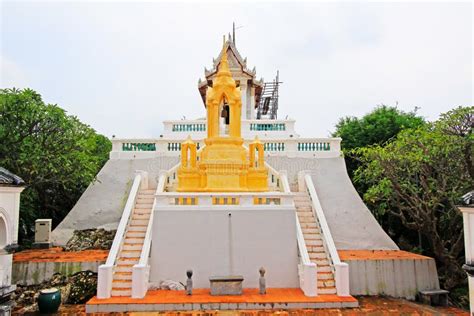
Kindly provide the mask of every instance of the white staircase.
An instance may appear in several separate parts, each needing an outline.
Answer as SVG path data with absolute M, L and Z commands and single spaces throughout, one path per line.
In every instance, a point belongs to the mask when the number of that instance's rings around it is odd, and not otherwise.
M 121 247 L 117 257 L 116 264 L 113 271 L 111 296 L 131 296 L 132 292 L 132 270 L 134 265 L 138 263 L 142 250 L 146 233 L 152 210 L 154 198 L 155 189 L 139 189 L 130 220 L 128 223 Z
M 320 228 L 314 216 L 314 213 L 312 209 L 312 203 L 307 192 L 297 192 L 294 198 L 294 201 L 298 218 L 303 235 L 310 260 L 317 265 L 317 278 L 318 294 L 336 294 L 335 280 L 333 270 L 334 269 L 331 265 L 330 256 L 326 251 L 322 237 Z

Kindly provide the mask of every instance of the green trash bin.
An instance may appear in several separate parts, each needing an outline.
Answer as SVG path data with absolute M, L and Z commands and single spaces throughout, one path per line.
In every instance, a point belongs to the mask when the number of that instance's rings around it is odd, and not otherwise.
M 37 302 L 38 304 L 38 308 L 40 312 L 45 314 L 49 313 L 53 313 L 57 312 L 61 303 L 61 291 L 56 288 L 49 288 L 51 289 L 46 289 L 40 290 L 40 294 L 39 294 Z

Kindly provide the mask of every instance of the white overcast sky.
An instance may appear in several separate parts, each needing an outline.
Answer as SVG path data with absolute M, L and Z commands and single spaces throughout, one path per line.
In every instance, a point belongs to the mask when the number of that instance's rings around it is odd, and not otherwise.
M 296 129 L 304 136 L 328 136 L 341 116 L 361 116 L 380 104 L 396 105 L 407 111 L 420 106 L 419 113 L 432 121 L 441 113 L 459 105 L 472 105 L 472 3 L 382 3 L 378 2 L 340 3 L 277 2 L 216 4 L 194 3 L 77 2 L 73 3 L 48 2 L 2 1 L 1 8 L 0 87 L 32 88 L 41 94 L 46 102 L 55 103 L 105 135 L 123 137 L 157 137 L 162 131 L 162 121 L 166 119 L 195 118 L 206 115 L 197 88 L 198 77 L 203 77 L 204 66 L 210 68 L 222 45 L 222 35 L 231 31 L 233 21 L 240 27 L 237 31 L 237 47 L 242 55 L 248 58 L 249 68 L 256 66 L 258 76 L 270 81 L 279 69 L 282 82 L 279 116 L 297 119 Z

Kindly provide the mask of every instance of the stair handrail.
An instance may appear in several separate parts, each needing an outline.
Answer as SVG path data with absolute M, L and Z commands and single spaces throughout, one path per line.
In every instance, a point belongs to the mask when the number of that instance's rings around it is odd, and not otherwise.
M 304 176 L 304 184 L 312 202 L 312 206 L 314 216 L 318 220 L 321 231 L 322 239 L 323 237 L 328 253 L 329 251 L 330 258 L 333 264 L 332 268 L 335 276 L 337 295 L 342 296 L 349 296 L 349 269 L 348 264 L 341 261 L 336 247 L 328 224 L 322 207 L 315 189 L 311 174 L 305 173 Z
M 113 242 L 106 261 L 105 264 L 100 265 L 98 271 L 97 298 L 107 298 L 111 297 L 113 273 L 113 269 L 125 235 L 127 226 L 129 222 L 139 189 L 143 180 L 147 181 L 146 176 L 142 177 L 142 172 L 137 172 L 134 178 L 133 183 L 118 226 L 114 237 Z
M 297 214 L 295 214 L 296 218 L 296 227 L 297 239 L 299 255 L 302 264 L 307 264 L 311 263 L 310 257 L 309 256 L 304 238 L 304 237 L 299 220 Z
M 138 263 L 133 266 L 132 271 L 132 298 L 144 298 L 148 290 L 149 277 L 150 271 L 150 267 L 148 263 L 150 254 L 152 237 L 153 227 L 153 221 L 154 211 L 156 203 L 156 194 L 164 192 L 167 176 L 168 176 L 166 172 L 160 174 L 156 191 L 155 190 L 154 198 L 149 219 L 145 233 L 145 236 L 140 256 Z
M 313 181 L 310 174 L 305 174 L 304 181 L 305 179 L 306 188 L 309 194 L 310 198 L 312 202 L 314 215 L 318 219 L 321 231 L 330 255 L 333 264 L 337 264 L 341 262 L 330 230 L 324 213 L 317 194 L 315 190 Z
M 279 190 L 284 191 L 283 187 L 282 186 L 282 182 L 280 173 L 266 162 L 264 162 L 265 167 L 268 169 L 268 176 L 271 177 L 271 175 L 274 175 L 276 179 L 276 180 L 280 180 L 277 182 L 279 182 L 276 186 L 276 188 L 281 189 Z
M 317 267 L 315 263 L 311 262 L 307 249 L 303 234 L 299 220 L 298 215 L 295 213 L 298 252 L 300 260 L 300 264 L 298 266 L 298 272 L 300 287 L 303 292 L 306 296 L 313 297 L 318 295 L 317 280 Z
M 106 263 L 106 265 L 114 265 L 126 230 L 128 222 L 129 222 L 133 208 L 135 204 L 136 199 L 140 186 L 142 179 L 141 173 L 137 173 L 134 179 L 132 186 L 119 223 Z
M 175 172 L 176 174 L 178 170 L 181 165 L 181 163 L 178 163 L 176 164 L 166 172 L 165 183 L 165 184 L 164 188 L 162 192 L 164 192 L 164 189 L 168 186 L 173 186 L 171 185 L 175 182 L 170 180 L 168 183 L 167 179 L 170 178 Z M 177 177 L 177 173 L 175 176 L 175 180 Z

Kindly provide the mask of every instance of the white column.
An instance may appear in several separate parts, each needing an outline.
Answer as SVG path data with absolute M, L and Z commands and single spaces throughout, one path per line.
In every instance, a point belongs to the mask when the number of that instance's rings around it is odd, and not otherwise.
M 248 100 L 247 95 L 247 91 L 248 87 L 246 82 L 245 82 L 243 78 L 242 79 L 240 83 L 241 95 L 242 106 L 241 109 L 241 118 L 242 120 L 249 119 L 247 116 Z
M 465 252 L 466 264 L 473 266 L 474 264 L 474 207 L 471 206 L 459 207 L 463 215 L 464 233 L 465 248 Z M 468 277 L 469 289 L 469 295 L 470 307 L 471 315 L 474 315 L 474 279 L 473 275 Z

